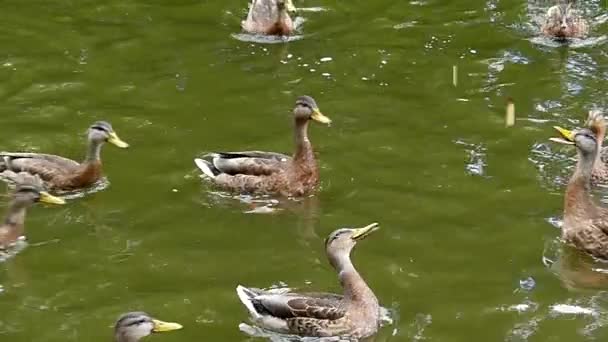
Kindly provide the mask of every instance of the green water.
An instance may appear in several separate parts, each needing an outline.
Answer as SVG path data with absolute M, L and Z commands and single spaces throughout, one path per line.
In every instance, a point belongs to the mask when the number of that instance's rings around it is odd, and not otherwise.
M 324 258 L 323 240 L 334 228 L 380 222 L 383 229 L 358 246 L 353 260 L 385 307 L 395 311 L 394 325 L 383 328 L 375 341 L 605 341 L 608 298 L 600 289 L 566 285 L 584 281 L 586 266 L 556 246 L 564 182 L 570 171 L 574 151 L 547 144 L 554 124 L 575 126 L 590 107 L 607 108 L 608 53 L 603 42 L 570 49 L 535 43 L 535 20 L 525 2 L 510 0 L 467 1 L 296 0 L 297 6 L 324 10 L 303 12 L 302 39 L 285 44 L 261 44 L 234 39 L 246 10 L 246 1 L 25 1 L 3 0 L 0 12 L 0 150 L 29 150 L 56 153 L 79 159 L 84 155 L 84 131 L 94 120 L 107 119 L 131 148 L 125 151 L 106 145 L 102 155 L 110 187 L 59 207 L 36 206 L 27 213 L 28 248 L 0 266 L 0 341 L 111 341 L 113 322 L 122 311 L 144 310 L 160 318 L 184 324 L 183 330 L 149 338 L 155 341 L 249 341 L 237 326 L 248 318 L 234 291 L 237 284 L 260 287 L 284 284 L 309 290 L 339 291 L 336 277 Z M 330 128 L 314 124 L 310 136 L 320 159 L 322 188 L 316 196 L 301 202 L 281 203 L 269 214 L 247 214 L 253 205 L 220 196 L 199 178 L 191 159 L 207 151 L 254 149 L 290 152 L 292 146 L 290 110 L 297 95 L 312 94 L 323 112 L 334 120 Z M 504 128 L 503 115 L 507 96 L 515 100 L 518 119 L 514 128 Z M 558 314 L 551 307 L 556 304 L 568 304 L 594 310 L 594 315 Z M 590 1 L 583 3 L 600 22 L 605 21 L 606 3 Z M 595 25 L 592 37 L 608 34 L 606 24 Z M 458 67 L 458 85 L 452 85 L 452 66 Z M 547 268 L 542 256 L 557 262 Z M 592 272 L 592 280 L 603 275 Z

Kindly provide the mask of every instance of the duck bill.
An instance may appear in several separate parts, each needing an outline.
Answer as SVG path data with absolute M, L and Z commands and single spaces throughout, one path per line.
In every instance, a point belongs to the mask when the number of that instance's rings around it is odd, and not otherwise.
M 56 204 L 60 205 L 65 204 L 65 200 L 61 198 L 52 195 L 47 192 L 43 191 L 44 192 L 40 192 L 40 202 L 51 204 Z
M 296 12 L 297 10 L 297 9 L 293 3 L 292 0 L 286 0 L 285 3 L 286 8 L 288 12 Z
M 182 329 L 183 328 L 181 324 L 170 322 L 166 322 L 154 319 L 153 322 L 154 326 L 153 328 L 153 332 L 157 333 L 170 331 Z
M 558 126 L 554 126 L 554 127 L 558 132 L 561 136 L 560 138 L 550 138 L 551 141 L 563 144 L 567 144 L 572 145 L 574 144 L 574 136 L 573 132 L 565 129 Z
M 120 139 L 116 133 L 114 132 L 109 133 L 108 142 L 120 148 L 125 148 L 129 147 L 129 144 Z
M 327 117 L 323 114 L 322 114 L 318 108 L 314 108 L 313 111 L 311 118 L 312 120 L 325 124 L 331 124 L 332 120 Z
M 354 229 L 354 234 L 350 237 L 354 240 L 361 240 L 363 239 L 372 233 L 380 229 L 378 223 L 373 223 L 371 224 L 366 226 L 362 228 L 360 228 Z

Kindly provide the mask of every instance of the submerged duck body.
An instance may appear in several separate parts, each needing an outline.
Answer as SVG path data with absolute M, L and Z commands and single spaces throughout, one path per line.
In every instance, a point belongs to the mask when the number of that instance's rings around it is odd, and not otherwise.
M 237 291 L 238 296 L 249 312 L 254 322 L 263 328 L 280 333 L 296 334 L 301 336 L 320 337 L 340 336 L 354 338 L 365 338 L 376 333 L 380 325 L 380 307 L 375 295 L 354 267 L 350 259 L 350 253 L 356 243 L 378 229 L 378 224 L 374 223 L 362 228 L 354 229 L 342 228 L 333 232 L 326 241 L 326 250 L 330 263 L 338 273 L 339 279 L 344 291 L 343 295 L 324 293 L 285 293 L 279 294 L 257 289 L 238 286 Z
M 569 38 L 584 38 L 588 32 L 588 23 L 578 12 L 573 6 L 575 2 L 569 1 L 565 3 L 558 4 L 549 8 L 546 15 L 545 21 L 542 27 L 542 31 L 545 36 L 562 40 Z
M 114 340 L 117 342 L 136 342 L 145 337 L 154 333 L 166 332 L 180 329 L 183 327 L 180 324 L 161 321 L 153 318 L 149 315 L 143 312 L 129 312 L 120 316 L 115 325 L 114 332 Z
M 310 193 L 315 190 L 319 182 L 319 174 L 318 167 L 312 146 L 307 133 L 309 121 L 313 120 L 322 123 L 328 124 L 332 121 L 321 113 L 314 99 L 309 96 L 302 96 L 297 99 L 294 110 L 295 144 L 295 151 L 293 156 L 272 152 L 254 151 L 232 152 L 217 152 L 195 159 L 195 163 L 202 171 L 204 176 L 208 178 L 216 185 L 223 189 L 235 192 L 257 194 L 278 194 L 284 196 L 302 196 Z
M 576 146 L 578 158 L 576 168 L 567 185 L 564 198 L 564 220 L 562 228 L 562 239 L 579 249 L 601 259 L 608 259 L 608 210 L 596 204 L 592 197 L 591 190 L 591 182 L 593 167 L 597 157 L 598 151 L 597 137 L 594 132 L 587 128 L 570 131 L 556 127 L 563 138 L 552 138 L 553 141 Z
M 44 188 L 41 179 L 37 176 L 33 176 L 27 173 L 18 173 L 15 178 L 15 182 L 16 186 L 11 195 L 11 200 L 3 222 L 0 226 L 0 250 L 4 250 L 8 248 L 26 233 L 24 227 L 26 212 L 28 208 L 37 202 L 56 204 L 65 204 L 64 200 L 53 196 L 47 193 Z
M 274 35 L 286 36 L 292 34 L 294 30 L 294 24 L 289 14 L 289 11 L 294 11 L 295 7 L 291 0 L 252 0 L 246 20 L 242 21 L 241 25 L 244 31 L 255 34 Z
M 62 191 L 80 189 L 88 187 L 100 180 L 102 176 L 101 149 L 104 143 L 108 142 L 120 148 L 125 148 L 129 145 L 119 138 L 109 123 L 100 120 L 89 127 L 88 134 L 88 149 L 86 159 L 81 163 L 56 155 L 37 153 L 7 152 L 0 152 L 0 176 L 10 181 L 14 181 L 15 173 L 24 172 L 39 176 L 44 182 L 47 189 L 55 191 Z

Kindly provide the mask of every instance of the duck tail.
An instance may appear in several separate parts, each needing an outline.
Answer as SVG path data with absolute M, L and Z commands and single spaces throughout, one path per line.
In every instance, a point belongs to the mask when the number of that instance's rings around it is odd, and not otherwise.
M 255 308 L 255 306 L 253 302 L 258 293 L 255 292 L 243 286 L 238 285 L 236 289 L 237 294 L 242 303 L 243 303 L 254 319 L 258 319 L 262 317 L 259 312 Z
M 216 177 L 216 176 L 220 174 L 220 171 L 216 168 L 210 162 L 200 158 L 196 158 L 195 157 L 194 162 L 198 168 L 202 171 L 205 176 L 210 178 L 212 179 Z

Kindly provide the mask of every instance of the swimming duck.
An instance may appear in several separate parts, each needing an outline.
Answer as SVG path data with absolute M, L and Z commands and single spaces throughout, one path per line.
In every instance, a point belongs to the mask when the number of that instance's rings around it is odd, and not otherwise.
M 290 35 L 294 30 L 294 24 L 288 12 L 297 10 L 291 0 L 252 0 L 247 18 L 241 24 L 242 28 L 247 32 L 256 34 L 275 35 L 282 35 L 280 36 Z
M 142 338 L 154 333 L 171 331 L 181 329 L 181 325 L 177 323 L 164 322 L 153 318 L 143 312 L 131 312 L 122 315 L 116 322 L 114 330 L 115 342 L 137 342 Z
M 576 247 L 598 258 L 608 259 L 608 209 L 598 206 L 594 201 L 591 194 L 591 180 L 593 168 L 598 152 L 598 144 L 596 134 L 588 128 L 584 128 L 571 131 L 555 126 L 562 138 L 551 138 L 552 141 L 576 146 L 578 158 L 576 168 L 567 185 L 564 202 L 564 219 L 562 229 L 562 239 Z
M 312 120 L 329 125 L 332 121 L 321 113 L 314 99 L 309 96 L 299 96 L 293 111 L 295 130 L 295 152 L 292 158 L 280 153 L 256 151 L 232 152 L 221 152 L 208 154 L 202 158 L 195 159 L 195 163 L 206 177 L 221 188 L 239 193 L 279 194 L 285 196 L 302 196 L 311 192 L 315 189 L 319 181 L 319 173 L 313 150 L 307 134 L 308 122 Z
M 356 270 L 350 259 L 350 254 L 356 243 L 380 228 L 376 222 L 365 227 L 356 229 L 344 228 L 332 232 L 326 240 L 325 245 L 327 255 L 330 263 L 337 272 L 339 279 L 344 291 L 343 295 L 324 293 L 275 293 L 253 288 L 248 288 L 238 285 L 237 290 L 238 296 L 249 312 L 254 322 L 261 327 L 275 332 L 293 334 L 302 336 L 319 337 L 339 336 L 358 339 L 367 337 L 376 333 L 379 327 L 380 309 L 377 298 Z
M 569 38 L 582 38 L 588 34 L 588 25 L 586 20 L 579 15 L 577 10 L 573 8 L 574 1 L 567 1 L 567 3 L 561 3 L 549 8 L 546 15 L 545 21 L 542 27 L 542 31 L 544 35 L 561 40 Z
M 27 208 L 37 202 L 41 202 L 55 204 L 62 204 L 66 203 L 63 199 L 53 196 L 44 191 L 43 183 L 39 177 L 24 173 L 18 173 L 15 178 L 16 187 L 11 195 L 11 200 L 4 221 L 0 226 L 0 251 L 9 247 L 24 235 L 24 223 Z
M 86 157 L 82 163 L 56 155 L 37 153 L 5 152 L 0 152 L 0 176 L 12 182 L 16 172 L 26 172 L 40 176 L 49 190 L 57 191 L 81 189 L 92 185 L 102 178 L 101 148 L 104 143 L 108 142 L 120 148 L 128 148 L 128 144 L 120 139 L 113 129 L 110 123 L 103 121 L 97 121 L 88 130 L 88 149 Z

